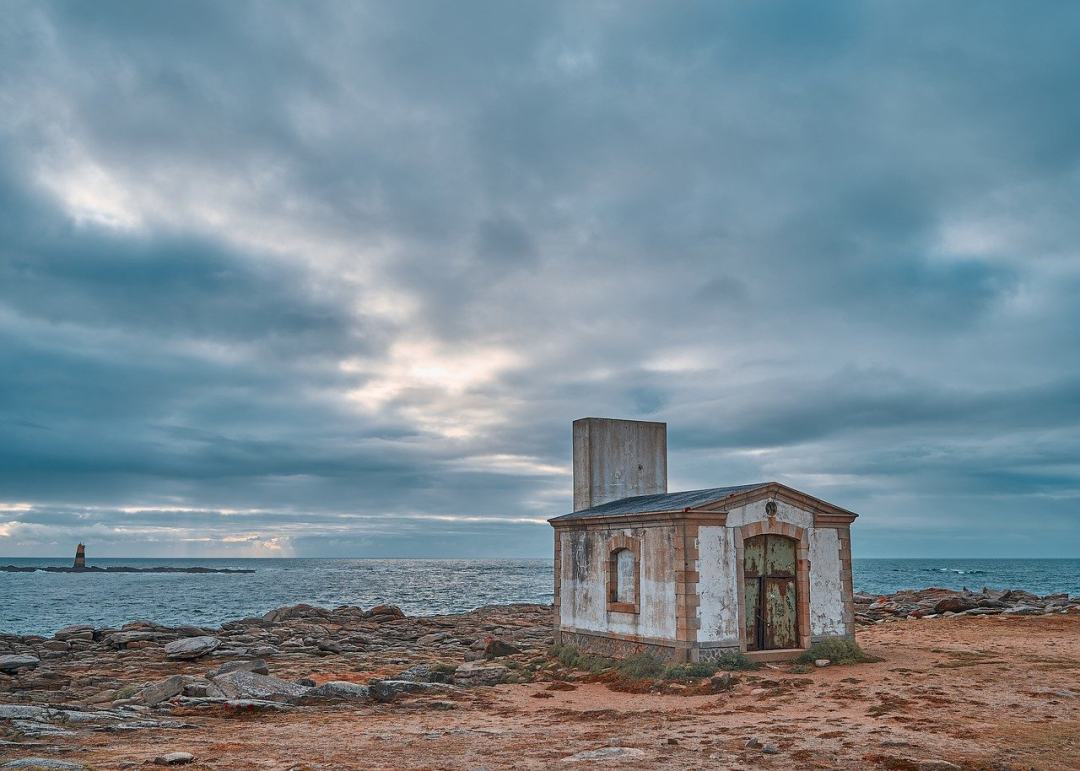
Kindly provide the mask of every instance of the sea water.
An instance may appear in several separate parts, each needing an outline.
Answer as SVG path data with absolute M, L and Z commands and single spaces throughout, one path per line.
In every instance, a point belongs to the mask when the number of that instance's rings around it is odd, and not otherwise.
M 264 613 L 273 608 L 302 602 L 320 606 L 395 604 L 411 615 L 461 612 L 484 605 L 516 602 L 549 603 L 553 600 L 551 559 L 462 560 L 406 559 L 293 559 L 90 559 L 87 564 L 107 567 L 111 565 L 246 568 L 256 572 L 248 574 L 118 574 L 0 573 L 0 632 L 47 635 L 66 625 L 118 626 L 140 618 L 164 624 L 215 627 L 223 622 Z M 952 588 L 1020 588 L 1040 594 L 1063 592 L 1080 595 L 1080 559 L 854 559 L 853 567 L 855 591 L 884 595 L 903 588 L 937 586 Z M 70 559 L 0 558 L 0 565 L 70 565 Z

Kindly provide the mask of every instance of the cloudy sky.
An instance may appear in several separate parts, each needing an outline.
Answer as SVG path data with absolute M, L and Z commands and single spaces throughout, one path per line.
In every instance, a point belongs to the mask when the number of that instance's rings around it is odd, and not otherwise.
M 570 510 L 570 421 L 586 414 L 668 421 L 672 490 L 775 479 L 856 511 L 855 556 L 1076 556 L 1080 535 L 1080 5 L 995 3 L 471 3 L 6 2 L 0 33 L 0 556 L 68 555 L 81 539 L 95 556 L 548 556 L 552 539 L 545 518 Z

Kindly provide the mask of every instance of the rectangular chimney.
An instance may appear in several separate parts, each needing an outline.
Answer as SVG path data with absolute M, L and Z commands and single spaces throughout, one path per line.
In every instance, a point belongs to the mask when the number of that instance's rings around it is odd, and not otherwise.
M 607 502 L 637 495 L 662 494 L 667 492 L 667 466 L 666 423 L 598 418 L 583 418 L 573 422 L 574 512 Z

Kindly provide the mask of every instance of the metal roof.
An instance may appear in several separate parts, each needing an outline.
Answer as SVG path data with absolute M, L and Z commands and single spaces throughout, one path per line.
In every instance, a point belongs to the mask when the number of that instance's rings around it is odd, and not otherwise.
M 584 518 L 630 514 L 681 511 L 719 501 L 732 495 L 768 485 L 768 482 L 672 493 L 636 496 L 620 499 L 553 518 L 548 521 L 563 521 Z

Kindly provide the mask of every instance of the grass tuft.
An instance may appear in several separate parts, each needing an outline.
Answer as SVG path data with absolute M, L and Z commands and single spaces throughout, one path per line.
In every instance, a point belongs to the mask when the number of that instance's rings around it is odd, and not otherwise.
M 663 678 L 667 680 L 694 680 L 712 676 L 718 671 L 718 667 L 715 661 L 700 661 L 702 662 L 686 663 L 668 666 L 663 673 Z
M 618 672 L 624 679 L 637 680 L 658 678 L 664 673 L 665 667 L 659 659 L 647 653 L 640 653 L 629 657 L 618 663 Z
M 874 663 L 884 661 L 881 658 L 868 654 L 852 641 L 839 638 L 817 642 L 795 660 L 800 663 L 810 664 L 819 659 L 826 659 L 835 665 L 863 663 Z
M 753 671 L 761 668 L 761 664 L 757 663 L 741 652 L 735 651 L 727 651 L 722 653 L 714 660 L 718 670 L 731 671 Z
M 607 658 L 583 654 L 574 646 L 556 644 L 551 647 L 550 654 L 554 657 L 565 667 L 584 670 L 596 674 L 615 665 L 614 661 Z

